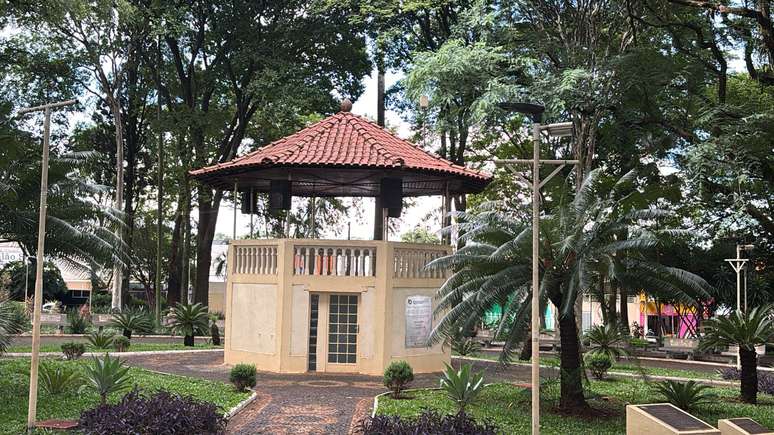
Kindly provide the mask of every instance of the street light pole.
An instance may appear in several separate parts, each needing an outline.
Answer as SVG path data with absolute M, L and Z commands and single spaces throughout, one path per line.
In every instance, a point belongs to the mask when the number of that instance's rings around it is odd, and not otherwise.
M 37 258 L 36 269 L 36 275 L 33 306 L 33 328 L 28 409 L 27 428 L 33 429 L 36 422 L 38 374 L 40 337 L 40 325 L 43 277 L 45 232 L 46 228 L 48 170 L 50 145 L 50 125 L 51 109 L 76 104 L 76 99 L 59 102 L 19 110 L 19 114 L 24 114 L 36 111 L 44 111 L 44 131 L 41 170 L 41 178 L 38 233 L 36 253 Z
M 747 304 L 746 274 L 745 277 L 745 300 L 744 311 L 742 310 L 741 295 L 741 271 L 745 269 L 749 259 L 741 258 L 741 251 L 745 250 L 748 251 L 753 249 L 754 245 L 742 245 L 736 244 L 736 258 L 732 259 L 727 259 L 724 261 L 728 262 L 736 274 L 736 307 L 738 312 L 746 312 Z M 736 360 L 737 369 L 741 368 L 739 351 Z
M 544 107 L 530 104 L 518 103 L 503 105 L 504 109 L 528 114 L 532 117 L 533 155 L 532 159 L 522 159 L 496 160 L 494 164 L 503 166 L 520 178 L 532 188 L 532 283 L 531 316 L 531 408 L 532 414 L 531 425 L 532 435 L 540 435 L 540 378 L 539 374 L 540 364 L 540 305 L 539 282 L 539 237 L 540 189 L 552 178 L 559 173 L 566 164 L 577 164 L 578 160 L 570 160 L 540 159 L 541 135 L 543 131 L 548 132 L 549 136 L 559 137 L 572 136 L 572 123 L 561 123 L 546 125 L 541 125 L 541 120 Z M 530 164 L 532 168 L 532 182 L 528 181 L 513 168 L 518 164 Z M 539 172 L 541 164 L 548 164 L 559 165 L 546 178 L 541 181 Z

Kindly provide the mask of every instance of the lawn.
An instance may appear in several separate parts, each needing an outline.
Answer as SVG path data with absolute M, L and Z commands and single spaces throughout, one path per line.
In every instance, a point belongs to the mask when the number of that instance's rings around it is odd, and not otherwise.
M 592 381 L 589 386 L 590 403 L 596 412 L 583 416 L 571 416 L 560 414 L 556 409 L 558 384 L 544 389 L 546 397 L 541 406 L 541 433 L 562 435 L 569 434 L 625 434 L 625 404 L 630 403 L 650 403 L 664 401 L 642 380 L 617 380 Z M 477 421 L 488 421 L 495 425 L 505 434 L 530 434 L 530 391 L 508 384 L 494 384 L 486 387 L 477 402 L 467 410 Z M 737 402 L 738 389 L 712 388 L 718 398 L 711 403 L 699 406 L 693 414 L 715 426 L 718 419 L 744 416 L 751 417 L 765 426 L 774 427 L 774 396 L 759 395 L 759 406 L 748 405 Z M 435 390 L 423 390 L 407 394 L 412 398 L 395 400 L 384 396 L 379 398 L 378 414 L 416 417 L 426 408 L 445 413 L 456 412 L 453 403 L 445 397 L 443 392 Z
M 182 344 L 182 337 L 180 343 L 144 343 L 132 341 L 130 346 L 126 351 L 131 352 L 158 351 L 173 350 L 190 350 L 213 349 L 222 349 L 224 346 L 217 346 L 210 344 L 197 344 L 193 347 L 187 347 Z M 12 345 L 8 348 L 7 352 L 12 353 L 27 353 L 31 352 L 31 345 Z M 61 344 L 46 343 L 41 345 L 40 352 L 61 352 Z M 95 349 L 89 343 L 84 343 L 86 346 L 86 352 L 104 352 L 104 349 Z
M 249 396 L 249 393 L 237 393 L 231 385 L 219 382 L 151 372 L 133 367 L 130 371 L 134 383 L 141 389 L 149 392 L 163 389 L 183 395 L 187 395 L 216 404 L 225 412 Z M 0 404 L 0 434 L 19 434 L 25 431 L 28 402 L 29 376 L 30 360 L 26 358 L 0 358 Z M 48 395 L 41 387 L 39 391 L 38 410 L 38 420 L 57 418 L 70 419 L 78 419 L 81 411 L 97 405 L 99 401 L 97 394 L 89 392 L 80 393 L 76 392 L 55 396 Z M 90 362 L 91 358 L 83 358 L 77 361 L 65 362 L 80 367 Z M 113 395 L 109 399 L 115 403 L 122 395 Z
M 715 372 L 700 371 L 696 370 L 649 367 L 643 364 L 639 364 L 635 361 L 615 362 L 609 372 L 612 373 L 626 373 L 643 374 L 651 376 L 669 376 L 686 378 L 691 379 L 706 379 L 721 380 L 722 378 Z M 541 357 L 541 365 L 550 366 L 559 366 L 559 360 L 554 357 Z M 499 356 L 483 352 L 475 357 L 493 361 L 498 361 Z M 527 362 L 516 362 L 520 364 L 530 364 Z

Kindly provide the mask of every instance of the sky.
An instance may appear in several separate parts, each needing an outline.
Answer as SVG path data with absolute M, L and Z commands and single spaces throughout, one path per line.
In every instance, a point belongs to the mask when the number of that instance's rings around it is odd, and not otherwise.
M 389 235 L 389 240 L 400 240 L 400 235 L 418 226 L 424 227 L 433 232 L 439 231 L 441 227 L 440 219 L 441 197 L 423 197 L 415 201 L 408 201 L 414 205 L 404 206 L 402 217 L 398 220 L 397 230 Z M 370 198 L 363 198 L 361 202 L 361 210 L 354 210 L 350 205 L 351 211 L 348 217 L 352 239 L 372 239 L 373 233 L 373 216 L 374 200 Z M 377 101 L 377 80 L 375 70 L 365 81 L 365 92 L 353 104 L 352 112 L 372 119 L 376 119 Z M 232 236 L 234 207 L 232 202 L 224 202 L 220 209 L 216 226 L 216 233 Z M 387 126 L 395 129 L 400 137 L 407 138 L 412 134 L 411 126 L 402 120 L 397 112 L 390 110 L 385 111 L 385 121 Z M 249 216 L 237 212 L 237 238 L 241 238 L 249 234 Z M 339 233 L 323 230 L 323 237 L 333 239 L 347 239 L 347 222 L 341 222 Z M 385 77 L 385 84 L 387 89 L 400 79 L 400 75 L 393 73 L 387 73 Z M 433 219 L 426 219 L 430 212 L 436 212 Z M 351 199 L 344 199 L 351 204 Z

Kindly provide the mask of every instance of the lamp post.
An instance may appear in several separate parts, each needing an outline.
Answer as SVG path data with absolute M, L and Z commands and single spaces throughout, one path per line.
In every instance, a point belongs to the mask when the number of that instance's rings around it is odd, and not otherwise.
M 747 306 L 746 274 L 745 277 L 745 296 L 744 311 L 742 310 L 741 297 L 741 271 L 744 270 L 749 259 L 741 258 L 741 251 L 751 251 L 755 246 L 751 244 L 742 245 L 736 244 L 736 258 L 731 259 L 727 259 L 724 261 L 728 262 L 736 274 L 736 309 L 741 312 L 746 312 Z M 736 361 L 737 369 L 740 369 L 740 357 L 738 352 Z
M 505 103 L 500 105 L 504 110 L 526 114 L 532 119 L 533 149 L 533 159 L 518 159 L 496 160 L 495 164 L 504 167 L 518 176 L 532 188 L 532 288 L 531 311 L 531 397 L 532 415 L 531 426 L 533 435 L 540 435 L 540 405 L 539 346 L 540 312 L 539 281 L 539 237 L 540 189 L 568 164 L 578 164 L 577 160 L 540 159 L 541 132 L 545 132 L 551 137 L 565 137 L 573 135 L 573 126 L 571 122 L 545 125 L 541 125 L 544 107 L 539 105 L 526 103 Z M 515 170 L 514 165 L 528 164 L 532 166 L 532 181 L 527 180 Z M 541 164 L 559 165 L 541 182 L 539 171 Z
M 44 254 L 44 247 L 46 223 L 48 185 L 48 175 L 50 139 L 50 127 L 51 109 L 76 104 L 77 100 L 68 100 L 19 110 L 19 115 L 37 111 L 44 111 L 44 130 L 41 169 L 40 203 L 39 210 L 38 235 L 36 253 L 37 258 L 36 269 L 36 275 L 33 306 L 33 327 L 29 393 L 27 427 L 33 429 L 36 422 L 38 373 L 40 338 L 40 324 L 42 297 Z

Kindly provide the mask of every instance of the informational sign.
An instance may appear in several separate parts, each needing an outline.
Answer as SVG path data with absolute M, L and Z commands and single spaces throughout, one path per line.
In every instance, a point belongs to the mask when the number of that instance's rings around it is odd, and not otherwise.
M 406 321 L 405 336 L 405 347 L 408 348 L 428 347 L 428 339 L 432 330 L 432 298 L 429 296 L 422 296 L 418 295 L 407 297 L 406 302 L 405 317 Z

